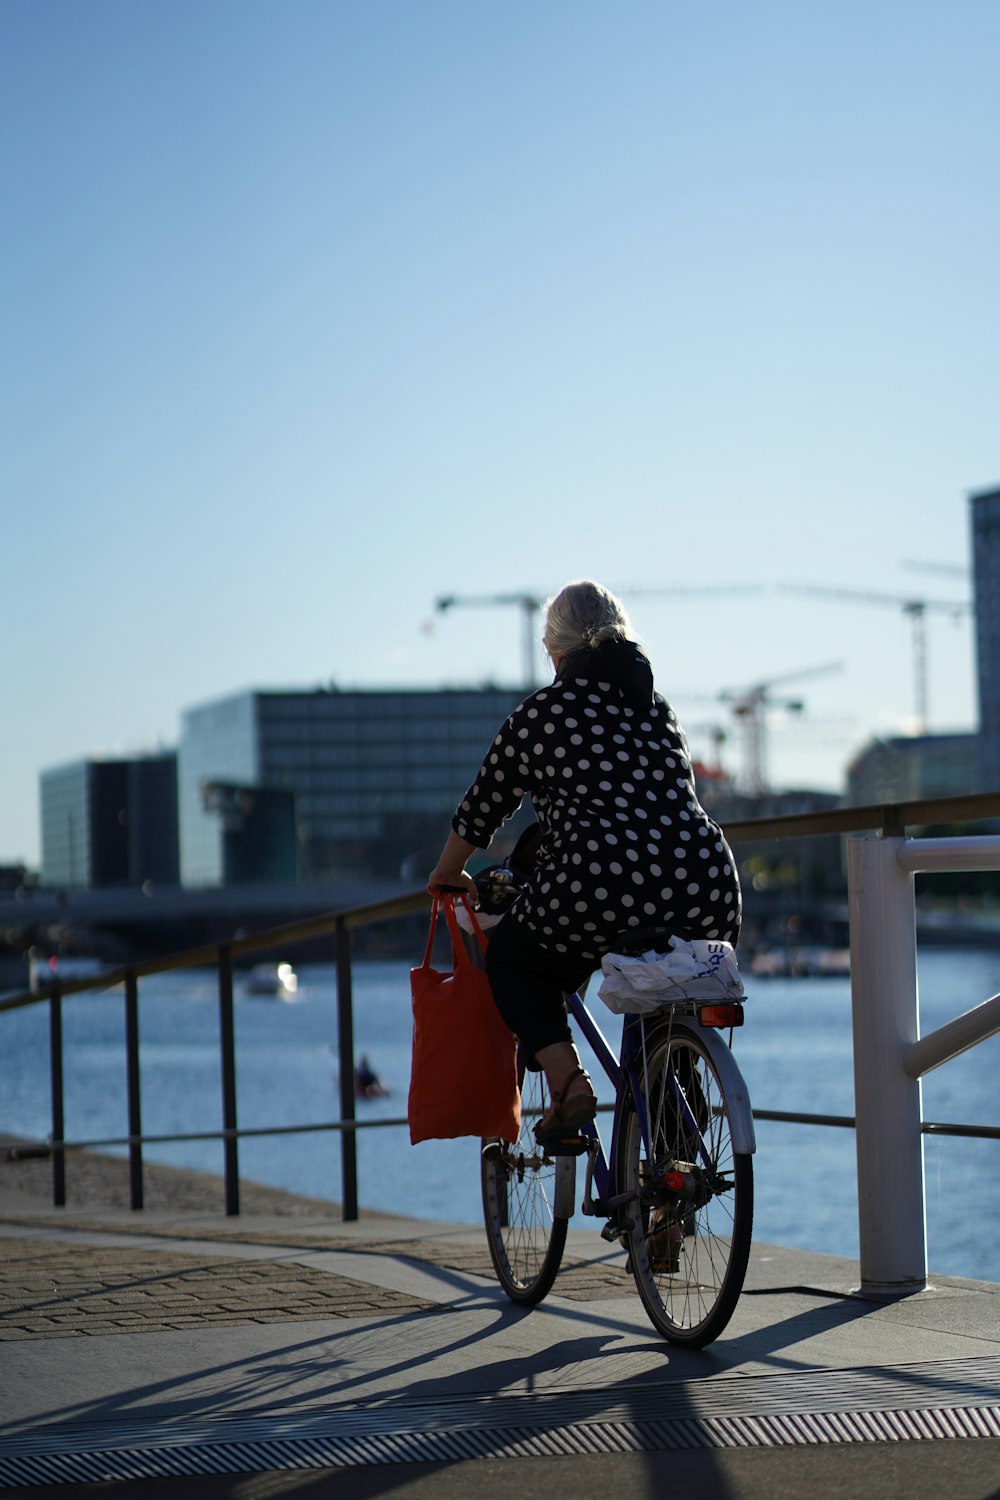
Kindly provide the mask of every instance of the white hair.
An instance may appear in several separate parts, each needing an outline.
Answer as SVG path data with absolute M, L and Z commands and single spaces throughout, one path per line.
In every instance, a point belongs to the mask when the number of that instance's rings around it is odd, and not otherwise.
M 625 608 L 617 598 L 600 584 L 590 580 L 577 580 L 568 584 L 547 602 L 543 646 L 556 661 L 585 645 L 594 648 L 607 640 L 624 640 L 632 637 L 632 626 Z

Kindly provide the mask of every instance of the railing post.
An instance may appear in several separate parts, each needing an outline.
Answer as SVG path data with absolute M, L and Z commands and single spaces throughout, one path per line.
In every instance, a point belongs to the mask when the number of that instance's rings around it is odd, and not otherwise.
M 50 1038 L 51 1125 L 53 1184 L 53 1205 L 62 1208 L 66 1202 L 65 1152 L 61 1144 L 65 1137 L 63 1063 L 62 1000 L 59 990 L 51 992 L 49 1004 Z
M 129 1150 L 130 1205 L 133 1210 L 141 1210 L 143 1206 L 143 1181 L 140 1066 L 139 1058 L 138 982 L 135 969 L 128 969 L 125 978 L 125 1027 L 127 1079 L 128 1131 L 130 1137 Z
M 351 946 L 350 930 L 342 918 L 337 918 L 335 932 L 336 950 L 338 1055 L 340 1110 L 341 1122 L 352 1125 L 355 1119 L 353 1010 Z M 341 1132 L 342 1178 L 342 1217 L 344 1221 L 355 1221 L 359 1218 L 356 1130 L 344 1127 Z
M 900 867 L 897 857 L 904 840 L 898 836 L 848 840 L 848 866 L 861 1284 L 862 1292 L 885 1296 L 910 1294 L 926 1288 L 927 1267 L 920 1083 L 908 1077 L 903 1066 L 903 1050 L 918 1037 L 915 911 L 912 876 Z
M 225 1211 L 227 1216 L 239 1216 L 239 1182 L 237 1126 L 237 1108 L 235 1058 L 235 1034 L 233 1000 L 233 967 L 231 945 L 224 944 L 219 947 L 218 963 L 221 1073 L 224 1140 Z

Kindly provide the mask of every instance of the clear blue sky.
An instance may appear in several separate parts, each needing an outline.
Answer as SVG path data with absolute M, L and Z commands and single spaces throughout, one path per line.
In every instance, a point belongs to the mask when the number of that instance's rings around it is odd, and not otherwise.
M 941 598 L 968 597 L 966 579 L 904 568 L 905 560 L 968 562 L 967 491 L 1000 483 L 997 248 L 1000 243 L 1000 6 L 993 0 L 722 0 L 718 4 L 414 0 L 0 0 L 0 104 L 4 697 L 0 766 L 0 859 L 38 859 L 37 772 L 71 758 L 175 744 L 182 708 L 248 686 L 377 685 L 520 680 L 520 617 L 515 609 L 457 609 L 424 630 L 440 593 L 552 592 L 572 576 L 700 594 L 634 597 L 633 611 L 665 692 L 691 727 L 719 720 L 718 692 L 836 660 L 841 671 L 787 684 L 807 702 L 800 722 L 774 722 L 768 742 L 775 781 L 839 788 L 846 759 L 873 734 L 905 730 L 914 710 L 909 627 L 899 610 L 779 593 L 787 580 Z M 971 728 L 976 716 L 971 625 L 933 616 L 929 623 L 931 727 Z M 768 586 L 760 595 L 727 594 L 735 583 Z

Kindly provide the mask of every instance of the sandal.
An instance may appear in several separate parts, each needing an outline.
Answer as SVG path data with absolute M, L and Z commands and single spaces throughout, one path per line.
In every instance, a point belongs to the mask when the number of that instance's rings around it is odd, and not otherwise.
M 648 1229 L 645 1237 L 650 1268 L 655 1273 L 676 1274 L 680 1268 L 680 1254 L 686 1230 L 678 1223 L 670 1218 L 667 1210 L 654 1208 L 650 1215 Z
M 578 1136 L 581 1127 L 593 1121 L 597 1111 L 597 1101 L 589 1076 L 583 1068 L 578 1066 L 568 1076 L 560 1091 L 552 1090 L 550 1108 L 534 1127 L 534 1135 L 537 1143 L 542 1146 L 557 1145 L 568 1137 Z M 578 1079 L 583 1079 L 587 1086 L 586 1091 L 582 1089 L 567 1099 L 568 1088 Z

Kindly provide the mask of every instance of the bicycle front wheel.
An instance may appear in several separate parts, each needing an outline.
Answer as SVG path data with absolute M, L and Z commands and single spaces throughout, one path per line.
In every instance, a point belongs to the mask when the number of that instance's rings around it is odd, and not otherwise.
M 484 1140 L 481 1162 L 482 1196 L 488 1244 L 497 1277 L 507 1296 L 518 1305 L 531 1306 L 541 1301 L 550 1290 L 560 1265 L 566 1239 L 568 1219 L 555 1215 L 555 1189 L 559 1160 L 546 1155 L 534 1141 L 534 1126 L 545 1110 L 544 1074 L 526 1071 L 522 1084 L 522 1119 L 518 1142 Z
M 671 1342 L 700 1348 L 718 1336 L 729 1321 L 741 1291 L 749 1258 L 753 1208 L 752 1156 L 734 1153 L 725 1092 L 708 1050 L 695 1031 L 677 1023 L 667 1032 L 650 1035 L 642 1084 L 642 1105 L 649 1123 L 649 1151 L 645 1148 L 636 1100 L 630 1095 L 623 1107 L 619 1182 L 639 1196 L 630 1206 L 632 1218 L 626 1237 L 632 1273 L 641 1299 L 654 1326 Z

